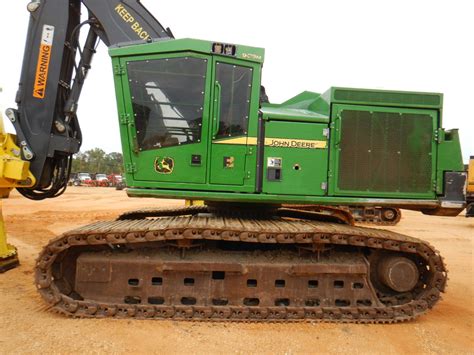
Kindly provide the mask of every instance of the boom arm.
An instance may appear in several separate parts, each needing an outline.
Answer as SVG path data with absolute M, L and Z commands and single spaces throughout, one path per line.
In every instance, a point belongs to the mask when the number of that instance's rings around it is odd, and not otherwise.
M 17 131 L 17 142 L 21 149 L 23 159 L 30 162 L 30 169 L 37 181 L 33 189 L 18 189 L 24 196 L 34 199 L 41 199 L 58 196 L 66 189 L 71 165 L 72 155 L 79 151 L 82 140 L 81 132 L 76 113 L 79 99 L 99 39 L 109 46 L 132 41 L 152 41 L 159 38 L 173 38 L 170 30 L 164 28 L 146 9 L 138 0 L 34 0 L 27 5 L 30 18 L 20 81 L 16 99 L 18 109 L 9 109 L 5 112 Z M 89 25 L 89 31 L 84 46 L 80 48 L 79 39 L 80 32 L 84 25 Z M 80 23 L 81 10 L 84 6 L 90 15 L 87 21 Z M 80 59 L 76 64 L 77 53 Z

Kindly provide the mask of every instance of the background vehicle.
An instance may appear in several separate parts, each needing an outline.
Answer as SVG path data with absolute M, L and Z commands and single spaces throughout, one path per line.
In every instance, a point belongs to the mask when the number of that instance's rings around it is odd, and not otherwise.
M 466 217 L 474 217 L 474 156 L 470 156 L 470 159 L 468 167 L 468 172 L 467 193 L 467 198 Z
M 114 187 L 122 183 L 123 179 L 123 178 L 121 175 L 117 174 L 110 174 L 109 176 L 108 174 L 109 186 Z
M 73 184 L 74 184 L 74 186 L 86 185 L 90 185 L 92 182 L 92 178 L 90 174 L 88 173 L 77 173 L 77 177 Z
M 122 190 L 126 188 L 126 179 L 122 177 L 121 181 L 117 183 L 115 187 L 116 187 L 116 190 Z
M 71 173 L 71 174 L 68 181 L 68 186 L 72 186 L 76 184 L 73 184 L 78 180 L 77 175 L 77 173 Z
M 58 196 L 65 190 L 71 157 L 79 148 L 82 138 L 75 109 L 99 37 L 111 50 L 129 197 L 147 196 L 206 200 L 206 205 L 173 210 L 138 210 L 122 215 L 120 221 L 102 222 L 63 234 L 45 247 L 38 260 L 35 283 L 41 295 L 56 311 L 75 316 L 245 320 L 317 319 L 365 322 L 391 322 L 411 319 L 433 307 L 446 284 L 446 269 L 438 252 L 421 240 L 385 231 L 353 227 L 338 216 L 339 206 L 373 206 L 412 209 L 435 215 L 457 215 L 465 206 L 465 180 L 457 130 L 446 131 L 441 127 L 442 94 L 357 89 L 334 87 L 322 94 L 304 92 L 280 104 L 270 104 L 260 83 L 265 50 L 242 45 L 190 39 L 175 39 L 136 1 L 46 1 L 30 3 L 31 19 L 17 107 L 6 112 L 16 129 L 23 159 L 29 161 L 34 180 L 18 191 L 33 200 Z M 78 44 L 80 3 L 88 7 L 90 29 L 78 64 L 73 64 Z M 335 206 L 332 213 L 280 207 L 281 203 Z M 72 81 L 73 67 L 78 68 Z
M 103 187 L 108 187 L 109 185 L 109 181 L 106 174 L 95 174 L 95 182 L 96 186 Z

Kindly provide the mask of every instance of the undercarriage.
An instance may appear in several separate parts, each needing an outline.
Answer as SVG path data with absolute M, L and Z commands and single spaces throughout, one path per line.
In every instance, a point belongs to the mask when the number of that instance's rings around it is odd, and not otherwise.
M 401 210 L 397 208 L 389 207 L 375 207 L 355 206 L 351 206 L 347 208 L 349 209 L 354 218 L 357 223 L 371 224 L 375 225 L 388 226 L 396 225 L 401 219 Z
M 431 246 L 420 240 L 389 231 L 350 226 L 327 215 L 286 208 L 275 208 L 259 215 L 256 211 L 236 212 L 204 205 L 172 210 L 144 210 L 123 214 L 117 221 L 98 222 L 66 233 L 49 243 L 39 256 L 36 267 L 36 285 L 43 298 L 56 312 L 75 317 L 149 318 L 187 320 L 270 321 L 310 320 L 319 321 L 373 323 L 387 323 L 410 320 L 432 308 L 445 288 L 447 273 L 441 257 Z
M 401 219 L 401 212 L 400 208 L 390 207 L 348 206 L 340 206 L 312 205 L 286 204 L 283 206 L 290 208 L 294 208 L 307 211 L 313 211 L 323 213 L 323 212 L 338 216 L 349 224 L 355 224 L 353 223 L 386 226 L 392 226 L 397 224 Z

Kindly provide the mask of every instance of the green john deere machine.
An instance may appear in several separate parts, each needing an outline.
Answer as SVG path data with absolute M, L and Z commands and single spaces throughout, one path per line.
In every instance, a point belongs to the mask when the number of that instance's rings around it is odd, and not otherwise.
M 129 196 L 204 200 L 206 204 L 175 209 L 144 209 L 123 214 L 116 221 L 102 221 L 65 233 L 52 241 L 41 252 L 36 265 L 36 286 L 47 303 L 63 314 L 79 317 L 153 318 L 262 321 L 311 319 L 315 320 L 389 323 L 411 319 L 429 310 L 438 301 L 446 286 L 447 272 L 440 254 L 425 241 L 392 232 L 353 226 L 344 205 L 411 209 L 434 215 L 455 216 L 465 207 L 465 174 L 457 130 L 442 129 L 442 94 L 358 89 L 334 87 L 323 93 L 304 92 L 281 104 L 269 103 L 261 82 L 264 49 L 241 45 L 191 39 L 176 39 L 146 12 L 139 17 L 138 1 L 121 2 L 110 0 L 101 2 L 83 1 L 93 15 L 87 24 L 91 25 L 73 85 L 69 85 L 72 75 L 50 68 L 47 83 L 32 80 L 39 71 L 48 73 L 48 56 L 30 57 L 25 62 L 18 110 L 6 112 L 25 141 L 19 145 L 36 179 L 19 191 L 28 198 L 39 199 L 62 193 L 70 155 L 79 149 L 81 137 L 75 109 L 98 37 L 110 46 Z M 57 14 L 59 3 L 44 0 L 39 6 L 51 5 L 50 18 L 32 16 L 30 29 L 43 29 L 43 42 L 52 47 L 51 63 L 71 59 L 53 51 L 65 49 L 62 45 L 54 47 L 55 29 L 64 28 L 77 37 L 77 30 Z M 43 138 L 30 133 L 26 120 L 44 112 L 29 112 L 33 104 L 44 105 L 51 98 L 49 107 L 61 113 L 50 120 Z M 37 52 L 36 36 L 30 35 L 27 47 Z M 79 1 L 71 1 L 68 8 L 80 6 Z M 119 37 L 129 32 L 130 40 Z M 40 150 L 46 141 L 49 148 Z
M 337 88 L 332 88 L 323 94 L 304 92 L 281 104 L 267 103 L 260 81 L 264 54 L 264 49 L 187 39 L 110 49 L 113 60 L 129 196 L 151 196 L 260 204 L 384 205 L 420 210 L 428 214 L 456 215 L 463 209 L 465 176 L 457 130 L 446 131 L 441 128 L 442 94 Z

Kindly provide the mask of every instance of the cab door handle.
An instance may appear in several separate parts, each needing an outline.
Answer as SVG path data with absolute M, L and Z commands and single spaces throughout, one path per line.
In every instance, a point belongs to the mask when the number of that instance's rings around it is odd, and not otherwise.
M 212 138 L 215 139 L 217 134 L 219 130 L 220 120 L 221 98 L 221 84 L 217 81 L 215 82 L 214 99 L 214 108 L 213 117 L 212 134 Z

